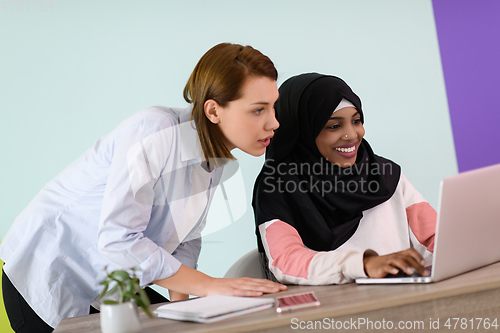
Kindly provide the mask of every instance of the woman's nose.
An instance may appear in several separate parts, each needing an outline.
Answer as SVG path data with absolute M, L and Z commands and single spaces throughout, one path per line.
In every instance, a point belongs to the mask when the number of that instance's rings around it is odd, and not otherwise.
M 349 140 L 356 139 L 358 135 L 357 134 L 357 133 L 352 126 L 347 126 L 346 131 L 344 133 L 342 138 L 346 140 Z
M 273 130 L 276 130 L 280 125 L 278 121 L 275 116 L 275 112 L 273 108 L 272 112 L 268 113 L 270 114 L 267 124 L 268 122 L 268 126 L 267 127 Z

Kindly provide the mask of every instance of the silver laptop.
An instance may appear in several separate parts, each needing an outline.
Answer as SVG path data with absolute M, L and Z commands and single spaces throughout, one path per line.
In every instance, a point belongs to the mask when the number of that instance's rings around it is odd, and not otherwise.
M 376 278 L 364 278 L 356 279 L 356 283 L 361 284 L 427 283 L 440 281 L 495 262 L 500 261 L 500 164 L 465 172 L 445 179 L 441 182 L 437 226 L 431 275 L 427 277 L 416 276 Z

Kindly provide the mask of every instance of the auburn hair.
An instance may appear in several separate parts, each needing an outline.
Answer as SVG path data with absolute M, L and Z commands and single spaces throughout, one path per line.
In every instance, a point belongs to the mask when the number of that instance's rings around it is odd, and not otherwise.
M 228 103 L 242 97 L 242 88 L 247 78 L 251 76 L 258 77 L 267 77 L 276 81 L 278 74 L 273 62 L 259 51 L 250 46 L 243 46 L 238 44 L 222 43 L 213 47 L 202 56 L 195 67 L 183 91 L 184 99 L 189 103 L 194 104 L 191 118 L 195 123 L 197 132 L 205 158 L 219 166 L 224 165 L 224 159 L 235 159 L 223 142 L 223 134 L 218 126 L 210 121 L 206 116 L 204 110 L 204 105 L 207 100 L 212 99 L 224 108 Z

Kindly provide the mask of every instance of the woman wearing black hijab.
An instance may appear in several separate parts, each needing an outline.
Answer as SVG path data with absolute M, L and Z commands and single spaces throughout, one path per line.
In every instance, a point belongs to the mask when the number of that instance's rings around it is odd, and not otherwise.
M 429 274 L 422 266 L 431 259 L 434 242 L 436 212 L 414 188 L 404 176 L 396 163 L 374 154 L 364 135 L 364 118 L 360 99 L 341 78 L 314 73 L 294 76 L 282 84 L 276 108 L 277 118 L 281 125 L 267 150 L 265 164 L 256 181 L 253 202 L 256 219 L 259 250 L 266 273 L 281 282 L 299 284 L 323 284 L 346 283 L 360 277 L 381 277 L 403 271 L 410 274 L 415 270 L 424 275 Z

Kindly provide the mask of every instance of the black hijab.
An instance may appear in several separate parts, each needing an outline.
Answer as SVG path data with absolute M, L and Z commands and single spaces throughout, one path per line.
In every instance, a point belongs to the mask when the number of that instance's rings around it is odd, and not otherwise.
M 291 225 L 296 229 L 307 247 L 316 251 L 327 251 L 336 249 L 348 240 L 356 231 L 364 211 L 387 201 L 394 193 L 400 178 L 400 167 L 393 162 L 374 154 L 369 144 L 363 139 L 359 147 L 355 164 L 347 168 L 342 168 L 327 161 L 318 150 L 315 140 L 343 98 L 352 103 L 360 113 L 362 122 L 364 122 L 360 99 L 343 80 L 337 77 L 313 73 L 293 77 L 284 82 L 279 89 L 280 95 L 276 105 L 276 116 L 280 124 L 266 152 L 266 161 L 255 183 L 252 203 L 256 219 L 259 250 L 263 252 L 258 225 L 274 219 L 278 219 Z

